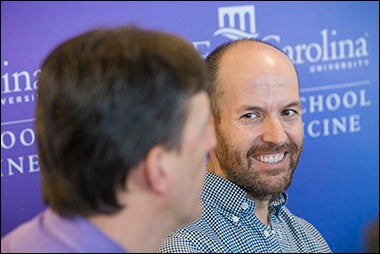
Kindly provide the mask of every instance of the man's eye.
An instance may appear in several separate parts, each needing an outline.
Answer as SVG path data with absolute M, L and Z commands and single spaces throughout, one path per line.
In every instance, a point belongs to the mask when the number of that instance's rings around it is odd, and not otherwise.
M 259 117 L 254 113 L 248 113 L 242 116 L 242 118 L 244 118 L 253 119 Z
M 284 110 L 282 114 L 285 116 L 291 117 L 296 115 L 298 113 L 296 111 L 291 109 L 286 109 L 288 110 Z

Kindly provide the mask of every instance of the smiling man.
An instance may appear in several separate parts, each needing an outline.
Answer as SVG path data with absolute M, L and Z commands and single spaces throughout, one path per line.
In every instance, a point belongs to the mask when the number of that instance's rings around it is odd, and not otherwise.
M 299 85 L 297 73 L 292 62 L 282 51 L 267 43 L 257 40 L 243 39 L 224 44 L 214 50 L 207 58 L 209 77 L 208 94 L 210 98 L 213 118 L 213 123 L 217 139 L 217 147 L 210 155 L 207 167 L 208 171 L 202 193 L 203 213 L 197 221 L 169 235 L 159 252 L 185 252 L 189 253 L 200 252 L 207 253 L 214 252 L 247 253 L 265 252 L 269 253 L 280 252 L 294 253 L 299 252 L 331 252 L 329 246 L 315 227 L 303 219 L 292 214 L 285 206 L 288 197 L 285 191 L 290 185 L 302 151 L 304 139 L 302 124 L 302 111 L 299 94 Z

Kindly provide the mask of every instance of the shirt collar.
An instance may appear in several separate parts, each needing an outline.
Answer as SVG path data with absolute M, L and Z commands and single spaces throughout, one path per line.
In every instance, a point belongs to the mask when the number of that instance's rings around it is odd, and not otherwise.
M 256 206 L 254 201 L 248 198 L 246 191 L 234 183 L 222 177 L 208 171 L 207 172 L 205 182 L 201 195 L 201 199 L 203 204 L 216 207 L 225 211 L 226 212 L 234 214 L 239 214 L 242 210 L 246 204 L 251 208 L 253 212 Z M 277 216 L 282 206 L 286 204 L 288 197 L 288 195 L 284 192 L 273 197 L 270 203 L 270 210 Z

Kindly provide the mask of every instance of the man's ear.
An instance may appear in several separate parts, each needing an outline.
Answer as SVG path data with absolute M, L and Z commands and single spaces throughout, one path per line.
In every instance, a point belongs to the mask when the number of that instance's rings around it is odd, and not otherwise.
M 150 149 L 147 155 L 146 160 L 146 174 L 148 183 L 151 189 L 161 194 L 166 192 L 170 189 L 171 179 L 171 175 L 172 165 L 168 164 L 170 159 L 170 153 L 161 146 L 157 145 Z

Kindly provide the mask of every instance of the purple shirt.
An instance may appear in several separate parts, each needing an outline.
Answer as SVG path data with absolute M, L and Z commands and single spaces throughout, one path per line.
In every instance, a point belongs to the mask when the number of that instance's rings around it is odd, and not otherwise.
M 40 213 L 32 219 L 19 226 L 1 239 L 1 252 L 16 252 L 20 253 L 25 252 L 91 252 L 116 252 L 123 253 L 128 252 L 101 231 L 87 220 L 83 218 L 78 217 L 67 219 L 60 217 L 49 208 Z

